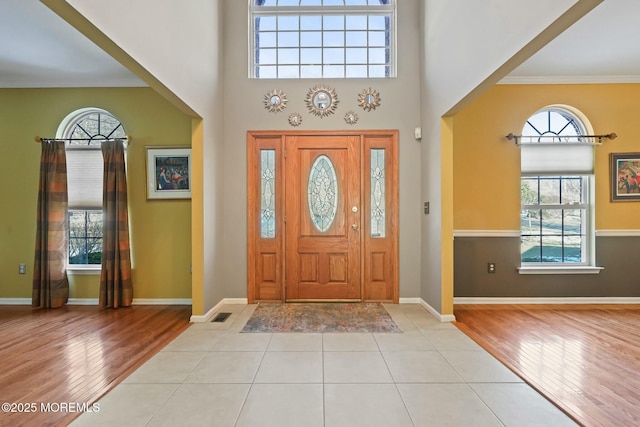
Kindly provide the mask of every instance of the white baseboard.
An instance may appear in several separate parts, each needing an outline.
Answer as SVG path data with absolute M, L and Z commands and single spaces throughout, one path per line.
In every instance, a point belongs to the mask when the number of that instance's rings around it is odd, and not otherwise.
M 224 304 L 247 304 L 248 302 L 247 298 L 223 298 L 221 301 L 209 310 L 203 315 L 192 315 L 190 318 L 190 322 L 194 323 L 209 322 Z
M 400 298 L 399 301 L 400 304 L 419 304 L 422 306 L 438 320 L 443 323 L 455 321 L 455 317 L 453 314 L 449 315 L 441 315 L 438 311 L 425 301 L 421 298 Z
M 399 304 L 422 304 L 423 300 L 420 298 L 399 298 Z
M 31 306 L 32 302 L 32 298 L 0 298 L 0 305 L 27 305 Z
M 223 300 L 224 304 L 248 304 L 248 299 L 246 298 L 224 298 Z
M 192 299 L 137 299 L 133 298 L 132 305 L 192 305 Z M 32 298 L 0 298 L 0 305 L 32 305 Z M 92 305 L 97 306 L 99 302 L 98 298 L 69 298 L 67 305 L 81 305 L 90 306 Z
M 640 297 L 454 297 L 454 304 L 640 304 Z
M 192 298 L 174 299 L 138 299 L 134 298 L 132 302 L 133 305 L 192 305 Z
M 69 298 L 68 303 L 66 304 L 71 305 L 94 306 L 98 306 L 99 302 L 99 298 Z

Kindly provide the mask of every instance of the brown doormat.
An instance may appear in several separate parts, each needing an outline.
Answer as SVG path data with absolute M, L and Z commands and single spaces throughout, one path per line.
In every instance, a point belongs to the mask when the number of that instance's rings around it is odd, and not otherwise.
M 381 303 L 288 303 L 284 304 L 274 303 L 259 303 L 241 332 L 314 332 L 318 333 L 331 332 L 373 332 L 378 333 L 391 332 L 402 333 L 402 331 L 396 324 Z

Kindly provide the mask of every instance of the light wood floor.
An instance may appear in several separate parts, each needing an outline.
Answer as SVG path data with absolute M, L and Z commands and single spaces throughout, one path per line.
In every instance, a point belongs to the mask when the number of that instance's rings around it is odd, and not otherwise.
M 36 404 L 37 411 L 32 413 L 12 413 L 0 412 L 0 425 L 54 426 L 65 425 L 81 414 L 62 411 L 45 413 L 41 411 L 41 403 L 93 403 L 188 327 L 192 307 L 182 306 L 138 306 L 113 310 L 101 310 L 96 307 L 72 306 L 51 310 L 43 310 L 22 306 L 0 306 L 0 403 Z
M 640 426 L 640 305 L 456 305 L 454 311 L 458 327 L 578 422 L 586 426 Z

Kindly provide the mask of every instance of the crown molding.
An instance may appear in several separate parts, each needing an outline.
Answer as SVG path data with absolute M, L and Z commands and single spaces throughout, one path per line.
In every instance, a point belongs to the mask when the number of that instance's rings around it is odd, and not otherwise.
M 507 76 L 500 80 L 497 84 L 506 85 L 510 85 L 525 84 L 529 85 L 536 84 L 621 84 L 640 83 L 640 75 L 616 75 L 606 76 L 602 76 Z

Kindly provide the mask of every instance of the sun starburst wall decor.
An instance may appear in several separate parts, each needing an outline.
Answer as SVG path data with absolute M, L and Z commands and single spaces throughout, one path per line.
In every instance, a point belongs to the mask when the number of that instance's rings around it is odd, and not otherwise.
M 381 100 L 379 92 L 370 88 L 362 90 L 358 97 L 358 102 L 361 107 L 366 111 L 375 110 L 380 104 Z
M 322 118 L 334 113 L 338 103 L 337 94 L 333 88 L 322 86 L 315 86 L 310 89 L 305 100 L 308 108 L 311 113 Z

